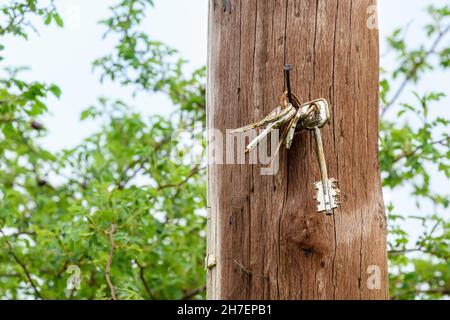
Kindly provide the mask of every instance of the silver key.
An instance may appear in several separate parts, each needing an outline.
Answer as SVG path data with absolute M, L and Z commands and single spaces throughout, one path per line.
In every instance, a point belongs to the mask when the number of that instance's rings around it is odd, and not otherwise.
M 326 164 L 322 138 L 320 130 L 328 121 L 330 117 L 329 109 L 327 101 L 324 99 L 319 99 L 303 105 L 309 108 L 314 106 L 318 109 L 305 119 L 302 124 L 302 127 L 313 131 L 316 144 L 316 149 L 319 165 L 321 177 L 320 181 L 313 183 L 317 192 L 316 198 L 318 202 L 318 212 L 326 212 L 328 216 L 333 214 L 333 210 L 339 208 L 340 204 L 337 198 L 340 194 L 340 191 L 336 187 L 337 180 L 333 178 L 329 179 Z

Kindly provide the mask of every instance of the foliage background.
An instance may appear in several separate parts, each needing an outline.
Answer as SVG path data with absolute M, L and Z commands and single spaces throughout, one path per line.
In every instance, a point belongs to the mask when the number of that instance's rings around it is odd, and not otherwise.
M 61 97 L 61 89 L 55 84 L 21 80 L 22 68 L 10 67 L 5 69 L 0 81 L 0 245 L 0 297 L 6 299 L 24 298 L 59 299 L 175 299 L 204 297 L 205 211 L 205 173 L 202 156 L 201 131 L 191 129 L 205 123 L 205 68 L 186 73 L 186 63 L 175 49 L 155 40 L 142 25 L 147 12 L 155 5 L 152 0 L 113 0 L 106 19 L 99 22 L 104 26 L 106 40 L 115 42 L 114 50 L 92 62 L 92 66 L 100 81 L 113 81 L 135 93 L 146 92 L 167 95 L 174 107 L 174 113 L 162 116 L 146 116 L 124 101 L 102 97 L 79 116 L 82 121 L 95 123 L 98 129 L 75 148 L 53 152 L 43 147 L 41 142 L 46 133 L 44 121 L 50 96 Z M 385 192 L 407 189 L 416 205 L 416 212 L 404 212 L 388 200 L 391 296 L 395 299 L 421 299 L 448 298 L 450 290 L 449 212 L 450 144 L 448 130 L 450 122 L 440 101 L 446 93 L 423 91 L 423 79 L 437 72 L 447 71 L 450 66 L 450 11 L 448 1 L 436 1 L 437 5 L 426 8 L 428 19 L 422 29 L 428 40 L 424 43 L 415 44 L 407 26 L 396 30 L 387 40 L 389 48 L 385 55 L 395 61 L 394 66 L 382 71 L 381 86 L 380 158 Z M 64 27 L 64 21 L 53 1 L 33 0 L 12 0 L 0 6 L 0 51 L 3 37 L 15 36 L 27 40 L 28 35 L 48 26 Z M 81 287 L 67 290 L 67 279 L 77 273 L 67 272 L 70 265 L 81 269 Z M 190 129 L 201 147 L 180 136 L 174 139 L 172 133 L 179 129 Z M 420 221 L 420 235 L 414 238 L 407 232 L 410 221 Z M 432 186 L 435 180 L 446 182 L 437 193 Z

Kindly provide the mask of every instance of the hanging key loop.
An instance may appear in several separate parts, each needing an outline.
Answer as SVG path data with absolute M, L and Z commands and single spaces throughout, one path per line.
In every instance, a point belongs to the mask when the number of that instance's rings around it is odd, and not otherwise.
M 310 102 L 306 103 L 301 107 L 307 110 L 311 110 L 305 118 L 303 122 L 302 127 L 312 131 L 316 127 L 321 128 L 325 126 L 331 117 L 328 103 L 325 99 L 321 98 L 322 99 L 317 99 Z

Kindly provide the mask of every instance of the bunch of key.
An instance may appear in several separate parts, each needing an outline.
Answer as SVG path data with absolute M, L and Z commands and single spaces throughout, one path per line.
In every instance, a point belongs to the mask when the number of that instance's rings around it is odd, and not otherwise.
M 330 114 L 328 102 L 324 99 L 319 99 L 301 104 L 298 99 L 290 90 L 290 85 L 288 85 L 288 92 L 284 93 L 281 99 L 281 105 L 260 121 L 232 131 L 235 133 L 240 133 L 255 129 L 264 128 L 262 132 L 253 140 L 249 144 L 246 149 L 246 153 L 248 153 L 257 147 L 260 142 L 271 133 L 275 130 L 282 128 L 280 142 L 275 152 L 275 156 L 279 151 L 281 146 L 285 143 L 286 149 L 290 149 L 296 132 L 302 130 L 308 130 L 313 131 L 315 140 L 317 156 L 320 170 L 321 180 L 313 184 L 316 190 L 316 199 L 318 202 L 317 212 L 324 212 L 328 215 L 332 215 L 334 209 L 339 208 L 340 204 L 338 198 L 340 194 L 340 190 L 336 186 L 337 180 L 333 178 L 329 179 L 326 165 L 323 144 L 321 134 L 321 130 L 330 119 Z

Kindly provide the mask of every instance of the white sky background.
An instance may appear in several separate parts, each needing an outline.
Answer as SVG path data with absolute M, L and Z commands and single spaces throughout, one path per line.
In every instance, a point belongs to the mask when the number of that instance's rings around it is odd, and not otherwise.
M 53 151 L 75 146 L 85 137 L 97 129 L 95 123 L 81 123 L 78 119 L 82 110 L 95 103 L 100 95 L 115 99 L 122 99 L 140 107 L 141 111 L 147 114 L 156 113 L 168 114 L 172 109 L 170 102 L 163 95 L 147 94 L 140 94 L 134 101 L 131 97 L 131 91 L 111 83 L 100 84 L 98 74 L 92 74 L 91 62 L 113 50 L 114 39 L 101 40 L 105 29 L 97 23 L 101 19 L 109 16 L 107 6 L 116 2 L 101 0 L 65 0 L 57 1 L 66 25 L 63 30 L 56 27 L 39 28 L 40 35 L 31 34 L 29 41 L 16 38 L 8 38 L 2 41 L 6 48 L 4 53 L 5 61 L 0 63 L 0 68 L 10 65 L 23 65 L 31 67 L 31 71 L 22 74 L 22 78 L 58 84 L 63 92 L 61 99 L 49 99 L 49 105 L 52 115 L 45 119 L 45 125 L 49 131 L 48 137 L 44 140 L 44 144 Z M 207 0 L 156 0 L 156 7 L 149 12 L 145 27 L 154 39 L 160 40 L 180 51 L 180 56 L 190 61 L 189 70 L 206 65 L 207 31 Z M 428 43 L 418 31 L 425 22 L 423 8 L 430 3 L 448 3 L 448 0 L 423 1 L 419 0 L 378 0 L 382 54 L 386 51 L 385 38 L 397 27 L 413 22 L 415 26 L 408 32 L 408 42 L 413 43 Z M 441 73 L 428 78 L 420 87 L 420 92 L 430 90 L 449 92 L 450 83 L 448 74 Z M 416 211 L 406 192 L 396 193 L 395 200 L 396 207 L 406 213 Z M 445 186 L 450 191 L 448 180 L 437 179 L 434 187 L 440 189 Z M 383 57 L 382 66 L 388 70 L 394 61 Z M 416 235 L 419 227 L 411 225 L 411 232 Z M 390 194 L 385 191 L 385 200 L 392 201 Z M 449 103 L 442 103 L 439 108 L 443 108 Z M 450 107 L 445 113 L 450 117 Z

